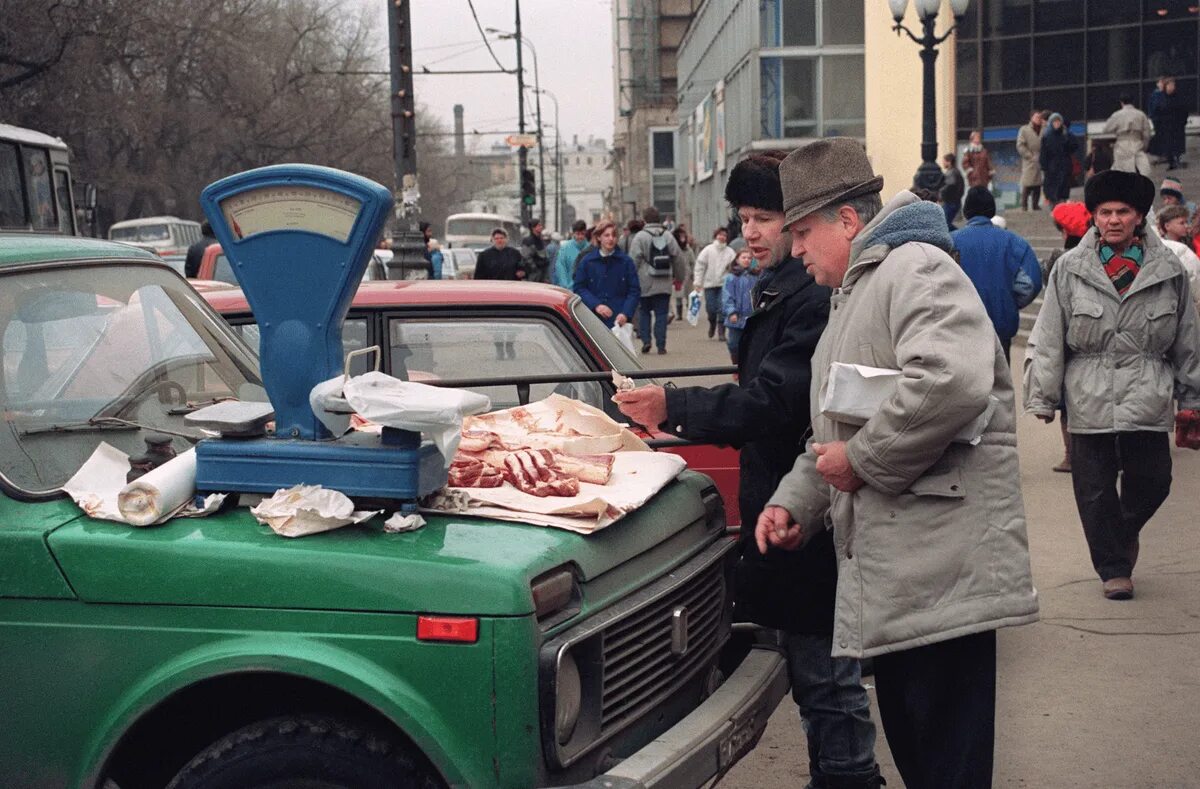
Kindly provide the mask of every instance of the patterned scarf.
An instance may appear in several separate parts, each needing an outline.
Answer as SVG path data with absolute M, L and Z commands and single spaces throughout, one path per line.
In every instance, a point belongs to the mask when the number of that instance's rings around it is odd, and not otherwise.
M 1132 285 L 1143 263 L 1143 247 L 1135 242 L 1122 253 L 1118 253 L 1106 244 L 1101 244 L 1099 251 L 1099 257 L 1110 280 L 1120 296 L 1124 296 Z

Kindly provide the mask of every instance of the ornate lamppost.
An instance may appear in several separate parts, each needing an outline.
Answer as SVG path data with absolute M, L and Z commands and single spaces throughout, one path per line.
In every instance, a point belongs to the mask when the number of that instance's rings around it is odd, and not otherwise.
M 888 0 L 889 7 L 896 23 L 893 28 L 899 36 L 902 31 L 922 48 L 920 54 L 923 64 L 923 96 L 921 162 L 914 177 L 914 186 L 936 191 L 940 188 L 943 176 L 937 160 L 935 72 L 934 66 L 938 53 L 937 47 L 953 33 L 968 8 L 970 0 L 949 0 L 956 23 L 940 37 L 935 35 L 934 28 L 942 0 L 912 0 L 924 33 L 919 37 L 902 24 L 909 0 Z

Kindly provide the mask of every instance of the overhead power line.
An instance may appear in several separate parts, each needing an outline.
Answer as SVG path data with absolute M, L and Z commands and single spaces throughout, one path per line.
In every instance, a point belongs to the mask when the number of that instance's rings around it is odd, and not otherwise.
M 501 63 L 493 50 L 478 18 L 473 4 L 473 0 L 467 0 L 468 5 L 480 35 L 488 51 L 498 68 L 507 71 Z

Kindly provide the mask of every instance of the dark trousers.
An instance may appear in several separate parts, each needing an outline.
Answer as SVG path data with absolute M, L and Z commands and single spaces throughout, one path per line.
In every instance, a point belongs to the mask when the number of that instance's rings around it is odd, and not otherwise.
M 996 678 L 996 631 L 987 631 L 951 640 L 875 657 L 874 664 L 879 714 L 892 755 L 907 789 L 986 789 L 992 785 Z
M 669 292 L 655 295 L 641 297 L 638 314 L 639 320 L 639 333 L 643 346 L 649 347 L 651 335 L 651 317 L 653 313 L 653 337 L 658 349 L 665 349 L 670 296 Z
M 959 212 L 961 207 L 960 203 L 955 202 L 953 203 L 943 203 L 942 206 L 949 231 L 954 231 L 956 228 L 953 223 Z
M 1040 207 L 1040 196 L 1041 186 L 1027 186 L 1022 188 L 1021 197 L 1021 206 L 1023 210 L 1028 209 L 1038 210 Z
M 1101 580 L 1130 576 L 1132 572 L 1132 552 L 1142 528 L 1166 499 L 1170 491 L 1172 465 L 1168 432 L 1137 431 L 1133 432 L 1090 434 L 1071 434 L 1072 477 L 1075 497 L 1093 565 Z M 1120 475 L 1120 492 L 1116 485 Z

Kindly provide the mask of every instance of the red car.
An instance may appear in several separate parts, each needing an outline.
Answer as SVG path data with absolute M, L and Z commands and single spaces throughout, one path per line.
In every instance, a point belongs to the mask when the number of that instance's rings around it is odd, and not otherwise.
M 404 380 L 488 378 L 641 370 L 640 364 L 573 292 L 549 285 L 484 281 L 374 281 L 361 284 L 343 327 L 343 345 L 346 352 L 377 345 L 382 349 L 381 371 Z M 683 456 L 690 467 L 712 477 L 723 497 L 729 524 L 740 524 L 738 509 L 738 450 L 728 447 L 684 443 L 658 430 L 646 436 L 656 448 Z M 628 421 L 610 400 L 616 389 L 610 380 L 530 384 L 526 401 L 535 401 L 556 392 L 600 408 L 619 421 Z M 240 289 L 208 291 L 202 294 L 255 349 L 258 344 L 257 324 Z M 488 395 L 497 409 L 515 406 L 522 401 L 516 385 L 470 387 Z M 367 358 L 355 357 L 350 372 L 356 374 L 368 370 Z

